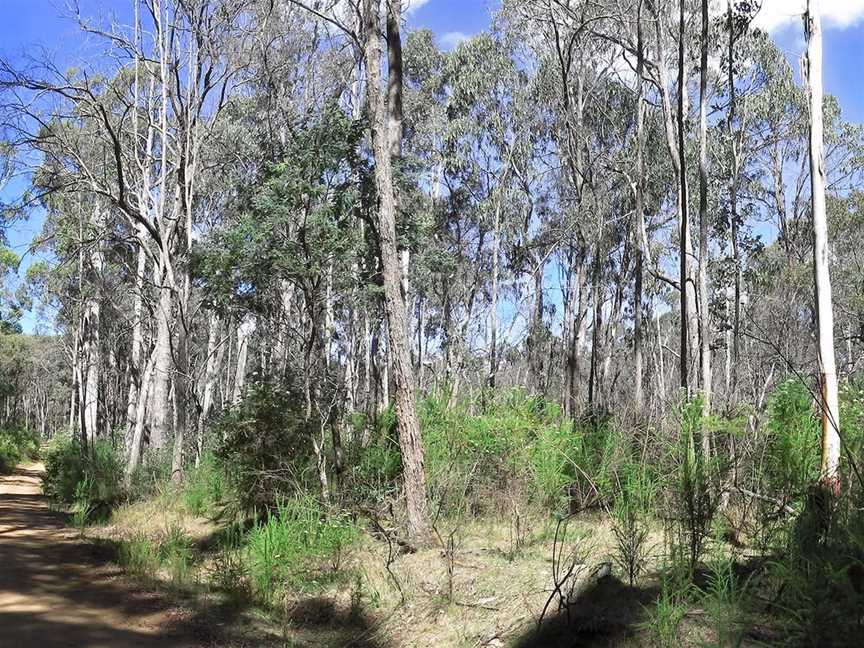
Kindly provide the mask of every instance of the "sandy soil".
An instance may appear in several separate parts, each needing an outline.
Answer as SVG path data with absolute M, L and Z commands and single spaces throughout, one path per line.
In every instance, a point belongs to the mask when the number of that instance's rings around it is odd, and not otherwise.
M 187 616 L 163 596 L 144 590 L 122 577 L 119 568 L 111 564 L 91 546 L 78 540 L 75 532 L 66 526 L 66 515 L 49 509 L 47 500 L 41 493 L 42 464 L 21 465 L 13 475 L 0 477 L 0 648 L 42 648 L 65 647 L 88 648 L 191 647 L 201 645 L 194 641 Z

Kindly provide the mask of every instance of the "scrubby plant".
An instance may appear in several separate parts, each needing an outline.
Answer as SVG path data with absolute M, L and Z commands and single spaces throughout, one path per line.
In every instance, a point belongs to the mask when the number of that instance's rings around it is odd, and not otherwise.
M 45 452 L 45 475 L 43 479 L 43 491 L 51 499 L 61 504 L 70 504 L 74 502 L 77 485 L 85 479 L 84 464 L 80 445 L 75 438 L 67 434 L 61 434 L 54 437 L 48 445 Z
M 21 460 L 22 454 L 14 439 L 6 434 L 0 433 L 0 474 L 4 474 L 11 473 Z
M 708 618 L 713 622 L 716 646 L 730 646 L 739 645 L 744 633 L 747 606 L 747 581 L 739 583 L 735 570 L 735 556 L 718 550 L 708 562 L 702 601 Z
M 160 450 L 148 449 L 144 453 L 140 464 L 127 480 L 128 496 L 131 501 L 142 500 L 156 495 L 170 484 L 171 466 L 171 459 L 170 448 Z
M 768 435 L 764 474 L 764 480 L 769 491 L 783 501 L 801 501 L 808 488 L 818 477 L 820 431 L 813 407 L 813 398 L 806 386 L 798 379 L 785 382 L 776 388 L 769 401 L 766 429 Z
M 294 588 L 315 588 L 340 570 L 344 550 L 358 538 L 358 530 L 348 519 L 338 515 L 328 515 L 316 501 L 309 497 L 299 497 L 292 499 L 280 501 L 264 520 L 256 523 L 245 538 L 245 559 L 253 590 L 263 601 L 272 603 L 276 595 L 286 586 Z
M 675 460 L 678 466 L 677 484 L 674 500 L 677 507 L 676 515 L 679 520 L 679 540 L 686 548 L 691 577 L 695 572 L 711 529 L 717 504 L 717 477 L 719 470 L 716 462 L 704 454 L 703 435 L 707 433 L 702 415 L 702 400 L 698 398 L 683 404 L 681 415 L 681 431 Z
M 650 517 L 654 498 L 655 486 L 648 476 L 645 467 L 632 465 L 622 472 L 621 490 L 615 500 L 612 511 L 613 525 L 613 532 L 616 542 L 616 552 L 613 557 L 615 562 L 627 577 L 631 587 L 647 564 L 649 548 L 648 543 Z
M 195 515 L 213 515 L 226 496 L 224 471 L 211 453 L 205 453 L 202 457 L 197 466 L 187 471 L 183 485 L 182 494 L 184 502 L 189 511 Z
M 128 539 L 120 542 L 118 550 L 118 560 L 121 565 L 135 575 L 142 578 L 151 578 L 159 568 L 159 550 L 156 544 L 144 533 L 139 533 Z
M 40 440 L 37 432 L 19 426 L 0 428 L 0 474 L 11 473 L 20 462 L 25 459 L 34 459 L 38 457 Z
M 249 386 L 245 397 L 239 406 L 227 412 L 216 424 L 215 435 L 223 440 L 215 452 L 215 456 L 227 479 L 228 485 L 240 509 L 249 511 L 274 508 L 280 499 L 291 496 L 303 489 L 308 482 L 311 452 L 310 435 L 312 431 L 304 413 L 304 401 L 301 393 L 288 382 L 279 383 L 256 381 Z
M 83 453 L 78 440 L 66 434 L 54 438 L 45 453 L 45 464 L 46 470 L 43 482 L 43 489 L 46 495 L 60 504 L 67 505 L 79 504 L 86 501 L 86 507 L 76 506 L 80 510 L 85 507 L 89 512 L 87 521 L 93 517 L 105 515 L 124 497 L 122 460 L 118 451 L 108 439 L 96 439 L 90 445 L 87 452 Z
M 167 568 L 171 580 L 171 584 L 175 587 L 181 587 L 187 584 L 191 574 L 194 555 L 192 541 L 181 527 L 174 525 L 168 529 L 159 545 L 158 554 L 160 563 Z
M 73 525 L 79 530 L 79 534 L 83 537 L 85 528 L 93 515 L 95 508 L 90 498 L 90 492 L 91 486 L 87 477 L 76 484 L 72 517 Z

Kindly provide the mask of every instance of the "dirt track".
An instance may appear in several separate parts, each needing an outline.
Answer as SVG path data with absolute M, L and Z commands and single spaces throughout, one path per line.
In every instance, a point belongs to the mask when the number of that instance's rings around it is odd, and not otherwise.
M 75 532 L 66 527 L 64 514 L 50 510 L 41 490 L 42 464 L 20 466 L 14 475 L 0 477 L 0 648 L 47 648 L 60 647 L 93 648 L 192 647 L 197 645 L 181 612 L 162 596 L 141 589 L 122 577 L 118 568 L 97 555 L 93 547 L 77 540 Z

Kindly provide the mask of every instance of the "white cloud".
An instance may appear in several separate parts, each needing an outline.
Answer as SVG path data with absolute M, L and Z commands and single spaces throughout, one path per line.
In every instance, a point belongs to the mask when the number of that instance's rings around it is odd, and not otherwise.
M 769 32 L 778 30 L 789 25 L 801 25 L 801 17 L 805 10 L 807 0 L 764 0 L 762 7 L 755 21 L 755 25 Z M 821 0 L 821 10 L 824 27 L 846 28 L 864 18 L 864 0 Z
M 462 42 L 472 37 L 470 35 L 460 31 L 450 31 L 439 36 L 439 40 L 442 47 L 446 49 L 452 49 L 456 47 Z
M 429 0 L 405 0 L 403 3 L 403 9 L 404 13 L 409 14 L 414 12 L 429 2 Z

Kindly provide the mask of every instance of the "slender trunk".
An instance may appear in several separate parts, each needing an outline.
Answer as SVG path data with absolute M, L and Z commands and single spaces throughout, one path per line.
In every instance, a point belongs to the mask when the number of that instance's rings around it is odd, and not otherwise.
M 140 465 L 143 448 L 146 409 L 153 383 L 152 379 L 155 365 L 155 352 L 148 357 L 141 377 L 140 390 L 131 443 L 130 445 L 126 469 L 127 480 Z
M 702 24 L 701 41 L 699 101 L 699 262 L 698 268 L 699 280 L 700 352 L 702 399 L 702 415 L 709 416 L 711 409 L 712 385 L 710 339 L 710 322 L 708 306 L 708 289 L 707 278 L 709 225 L 708 220 L 708 164 L 707 141 L 707 80 L 709 24 L 708 17 L 708 0 L 702 0 L 701 13 Z M 710 439 L 707 433 L 702 437 L 706 451 L 710 446 Z
M 396 215 L 395 191 L 393 182 L 391 152 L 394 145 L 391 139 L 396 120 L 401 118 L 401 65 L 396 69 L 389 69 L 389 106 L 385 106 L 380 87 L 380 77 L 379 0 L 364 0 L 367 97 L 372 117 L 372 136 L 375 164 L 375 180 L 378 197 L 378 232 L 385 296 L 384 304 L 389 336 L 389 350 L 393 363 L 396 391 L 395 396 L 397 428 L 401 450 L 408 522 L 408 536 L 416 540 L 427 533 L 428 522 L 424 452 L 417 416 L 404 300 L 401 289 L 401 272 L 397 251 L 395 221 Z M 401 0 L 389 0 L 388 4 L 393 27 L 388 29 L 388 49 L 390 61 L 401 61 L 401 38 L 399 32 L 399 23 L 401 19 Z
M 731 383 L 729 397 L 732 403 L 736 400 L 735 396 L 737 389 L 737 369 L 740 359 L 741 287 L 741 265 L 739 245 L 737 204 L 738 190 L 739 157 L 734 124 L 736 113 L 736 89 L 734 81 L 734 55 L 735 33 L 732 0 L 728 0 L 727 6 L 728 54 L 728 80 L 730 96 L 730 103 L 727 122 L 727 126 L 730 143 L 731 162 L 730 193 L 730 236 L 735 273 L 734 278 L 734 307 L 732 337 Z
M 202 398 L 202 405 L 198 420 L 196 450 L 196 467 L 204 451 L 205 441 L 205 427 L 213 406 L 213 399 L 214 391 L 218 377 L 220 357 L 224 346 L 217 346 L 220 329 L 220 321 L 218 316 L 211 312 L 208 330 L 208 338 L 206 364 Z
M 600 257 L 601 252 L 598 245 L 595 255 L 592 283 L 592 297 L 594 305 L 594 310 L 592 328 L 592 336 L 589 379 L 588 390 L 588 406 L 591 410 L 595 404 L 595 396 L 597 377 L 597 368 L 599 352 L 599 345 L 600 337 L 599 333 L 602 323 L 602 307 L 603 303 L 600 292 L 600 270 L 601 266 Z
M 678 106 L 678 157 L 680 161 L 680 190 L 679 261 L 680 303 L 681 320 L 680 325 L 680 385 L 686 397 L 689 396 L 689 390 L 688 317 L 689 319 L 687 294 L 688 274 L 688 252 L 686 243 L 688 238 L 688 196 L 687 177 L 685 165 L 685 98 L 686 94 L 685 57 L 685 11 L 684 0 L 679 0 Z
M 648 251 L 643 249 L 644 242 L 642 234 L 645 230 L 644 215 L 644 198 L 645 172 L 643 146 L 644 116 L 644 51 L 641 13 L 643 0 L 639 0 L 637 11 L 637 72 L 636 77 L 637 89 L 636 142 L 636 159 L 637 173 L 635 206 L 636 226 L 634 234 L 636 238 L 633 308 L 634 316 L 634 406 L 637 416 L 642 414 L 644 406 L 643 369 L 643 347 L 644 343 L 642 307 L 643 295 L 643 263 Z
M 492 263 L 491 296 L 489 319 L 489 330 L 488 334 L 490 347 L 489 354 L 489 367 L 486 384 L 490 390 L 494 390 L 496 385 L 496 377 L 498 366 L 497 338 L 498 334 L 498 307 L 500 248 L 500 237 L 501 201 L 500 195 L 496 202 L 494 214 L 492 249 Z
M 809 148 L 814 251 L 814 269 L 818 330 L 822 404 L 822 450 L 820 472 L 820 480 L 825 487 L 835 494 L 839 492 L 839 465 L 841 448 L 838 387 L 835 363 L 832 299 L 829 266 L 828 232 L 825 199 L 825 186 L 826 180 L 823 141 L 822 39 L 819 0 L 808 0 L 805 22 L 808 47 L 803 63 L 803 76 L 807 85 L 810 111 L 810 144 Z
M 237 329 L 237 356 L 235 374 L 232 397 L 232 406 L 238 406 L 243 398 L 245 386 L 249 339 L 254 331 L 256 326 L 255 319 L 251 317 L 240 323 Z

